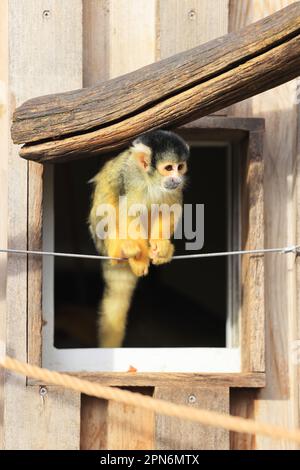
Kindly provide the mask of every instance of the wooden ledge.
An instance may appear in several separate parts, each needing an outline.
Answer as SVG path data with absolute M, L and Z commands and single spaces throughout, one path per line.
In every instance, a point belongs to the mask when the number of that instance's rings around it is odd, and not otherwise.
M 261 388 L 265 386 L 266 382 L 265 377 L 265 373 L 261 372 L 241 373 L 219 373 L 215 374 L 209 373 L 205 374 L 197 373 L 135 373 L 127 372 L 121 373 L 93 372 L 79 372 L 70 374 L 77 377 L 104 385 L 119 386 L 182 386 L 183 383 L 186 386 L 192 385 L 205 386 L 229 387 L 238 388 Z M 48 385 L 35 380 L 28 379 L 28 385 Z

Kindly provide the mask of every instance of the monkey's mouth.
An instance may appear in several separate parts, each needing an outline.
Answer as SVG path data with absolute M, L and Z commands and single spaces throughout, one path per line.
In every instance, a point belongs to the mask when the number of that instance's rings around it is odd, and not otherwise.
M 163 185 L 164 189 L 169 190 L 174 190 L 178 188 L 181 184 L 181 181 L 173 180 L 169 180 L 163 183 L 165 184 Z

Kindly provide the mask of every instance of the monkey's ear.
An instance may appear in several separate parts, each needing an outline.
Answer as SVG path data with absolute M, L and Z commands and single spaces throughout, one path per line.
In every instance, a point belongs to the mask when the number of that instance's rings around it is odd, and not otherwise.
M 146 172 L 149 171 L 151 163 L 151 157 L 152 153 L 150 148 L 144 144 L 143 144 L 139 142 L 137 143 L 133 142 L 133 146 L 131 148 L 132 153 L 137 163 L 142 170 Z

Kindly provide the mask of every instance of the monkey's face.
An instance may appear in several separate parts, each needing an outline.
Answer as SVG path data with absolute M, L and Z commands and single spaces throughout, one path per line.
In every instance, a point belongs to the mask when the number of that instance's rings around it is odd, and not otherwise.
M 163 130 L 158 130 L 144 134 L 135 140 L 131 149 L 140 168 L 144 172 L 147 184 L 159 190 L 169 192 L 182 189 L 185 177 L 184 176 L 187 170 L 187 160 L 189 156 L 189 148 L 182 138 L 172 132 Z
M 183 186 L 184 180 L 184 176 L 187 170 L 187 165 L 186 161 L 181 161 L 177 162 L 170 160 L 163 160 L 157 163 L 156 170 L 160 176 L 161 181 L 161 185 L 164 190 L 170 191 L 174 190 Z

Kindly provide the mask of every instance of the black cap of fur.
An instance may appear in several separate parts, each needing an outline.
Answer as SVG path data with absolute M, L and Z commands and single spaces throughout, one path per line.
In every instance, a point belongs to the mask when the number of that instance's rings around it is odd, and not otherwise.
M 173 132 L 164 130 L 158 130 L 154 131 L 151 131 L 143 134 L 134 140 L 133 144 L 141 143 L 149 147 L 152 151 L 151 166 L 155 169 L 157 161 L 160 161 L 171 154 L 173 154 L 173 158 L 175 157 L 176 161 L 186 161 L 189 157 L 189 148 L 186 142 L 179 136 Z

